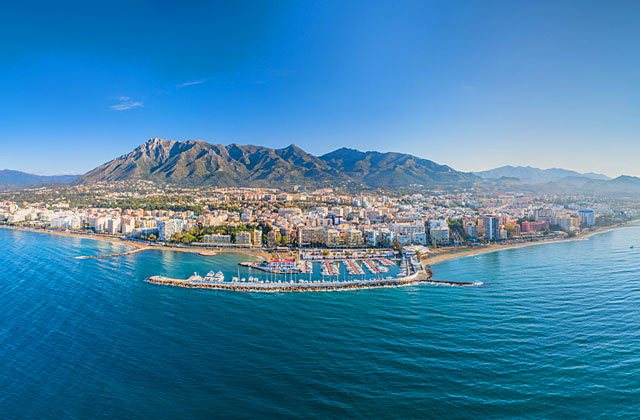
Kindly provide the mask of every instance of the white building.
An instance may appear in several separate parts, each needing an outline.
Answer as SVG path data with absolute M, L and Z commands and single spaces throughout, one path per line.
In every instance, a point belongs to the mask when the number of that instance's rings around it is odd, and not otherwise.
M 208 235 L 204 235 L 204 242 L 207 243 L 217 245 L 227 245 L 231 244 L 231 237 L 230 235 L 218 234 L 212 234 Z
M 418 214 L 407 214 L 396 217 L 390 226 L 391 230 L 395 233 L 395 236 L 402 245 L 415 244 L 425 245 L 427 241 L 427 237 L 425 225 L 422 217 Z
M 175 234 L 182 231 L 183 221 L 179 219 L 170 219 L 166 220 L 157 220 L 158 236 L 161 241 L 166 241 L 170 239 Z
M 589 209 L 578 210 L 578 214 L 580 221 L 580 225 L 583 227 L 591 227 L 595 226 L 596 220 L 594 211 Z
M 237 232 L 235 236 L 235 243 L 238 245 L 250 246 L 252 244 L 251 241 L 251 233 L 249 232 Z

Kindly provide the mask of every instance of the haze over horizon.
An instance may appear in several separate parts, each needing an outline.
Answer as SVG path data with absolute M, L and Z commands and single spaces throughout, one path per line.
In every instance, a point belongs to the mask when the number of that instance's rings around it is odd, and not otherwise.
M 584 172 L 640 176 L 638 164 L 640 121 L 640 58 L 635 44 L 640 37 L 640 2 L 576 3 L 543 1 L 528 5 L 505 2 L 405 2 L 401 8 L 395 2 L 210 2 L 178 7 L 150 2 L 114 2 L 105 7 L 81 2 L 5 4 L 0 20 L 0 85 L 4 99 L 0 104 L 0 167 L 39 174 L 82 173 L 131 150 L 151 137 L 182 140 L 201 139 L 211 143 L 238 143 L 280 148 L 292 143 L 317 156 L 341 147 L 408 153 L 465 171 L 478 171 L 506 165 L 569 169 Z

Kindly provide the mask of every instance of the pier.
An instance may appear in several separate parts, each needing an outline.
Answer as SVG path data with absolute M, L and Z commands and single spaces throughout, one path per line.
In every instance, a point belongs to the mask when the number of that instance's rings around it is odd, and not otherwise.
M 375 266 L 371 260 L 363 260 L 363 262 L 366 267 L 370 272 L 372 274 L 378 274 L 379 272 L 378 268 Z
M 346 261 L 350 269 L 350 273 L 356 275 L 364 275 L 364 272 L 359 264 L 358 264 L 353 260 L 350 259 Z

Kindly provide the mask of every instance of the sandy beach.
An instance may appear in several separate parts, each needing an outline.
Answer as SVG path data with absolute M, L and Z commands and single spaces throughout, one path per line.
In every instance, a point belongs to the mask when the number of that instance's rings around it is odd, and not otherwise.
M 86 233 L 77 233 L 47 229 L 38 229 L 20 226 L 0 225 L 0 228 L 14 230 L 26 231 L 47 234 L 85 239 L 105 241 L 124 245 L 140 251 L 153 250 L 196 253 L 204 256 L 227 252 L 244 254 L 265 259 L 271 258 L 272 254 L 266 250 L 245 248 L 235 249 L 213 249 L 205 247 L 187 246 L 183 247 L 177 246 L 169 246 L 151 245 L 147 243 L 131 241 L 114 236 Z M 471 247 L 452 247 L 433 250 L 425 257 L 420 260 L 424 267 L 437 263 L 454 259 L 472 256 L 509 249 L 564 242 L 583 240 L 595 235 L 626 227 L 636 221 L 630 221 L 623 224 L 593 230 L 578 234 L 572 238 L 544 239 L 536 241 L 501 244 L 480 245 Z
M 249 249 L 245 248 L 233 249 L 215 249 L 204 247 L 189 246 L 189 247 L 150 245 L 147 243 L 131 241 L 114 236 L 86 233 L 76 233 L 72 232 L 47 229 L 38 229 L 26 227 L 5 225 L 0 225 L 0 228 L 4 229 L 33 232 L 68 237 L 86 239 L 103 241 L 121 244 L 141 251 L 152 250 L 197 253 L 203 256 L 213 256 L 219 253 L 237 253 L 260 257 L 266 259 L 271 257 L 271 253 L 260 249 Z
M 570 238 L 548 239 L 543 239 L 536 241 L 502 244 L 481 245 L 470 247 L 445 248 L 436 250 L 421 259 L 421 263 L 426 267 L 441 262 L 460 258 L 467 257 L 510 249 L 549 244 L 583 240 L 596 235 L 623 228 L 629 226 L 633 221 L 618 225 L 597 229 L 579 234 Z

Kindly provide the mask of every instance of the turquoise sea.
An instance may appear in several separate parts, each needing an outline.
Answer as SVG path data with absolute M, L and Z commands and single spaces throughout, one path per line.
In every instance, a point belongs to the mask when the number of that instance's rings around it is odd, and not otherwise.
M 290 294 L 256 294 L 164 287 L 142 281 L 153 273 L 181 277 L 215 268 L 232 275 L 245 256 L 230 254 L 208 257 L 170 252 L 150 251 L 114 259 L 78 260 L 74 256 L 118 252 L 124 246 L 98 241 L 0 229 L 0 418 L 143 418 L 265 417 L 358 418 L 565 417 L 640 417 L 640 226 L 632 226 L 583 240 L 502 251 L 440 263 L 433 267 L 436 279 L 484 282 L 484 286 L 466 288 L 426 286 L 341 292 Z

